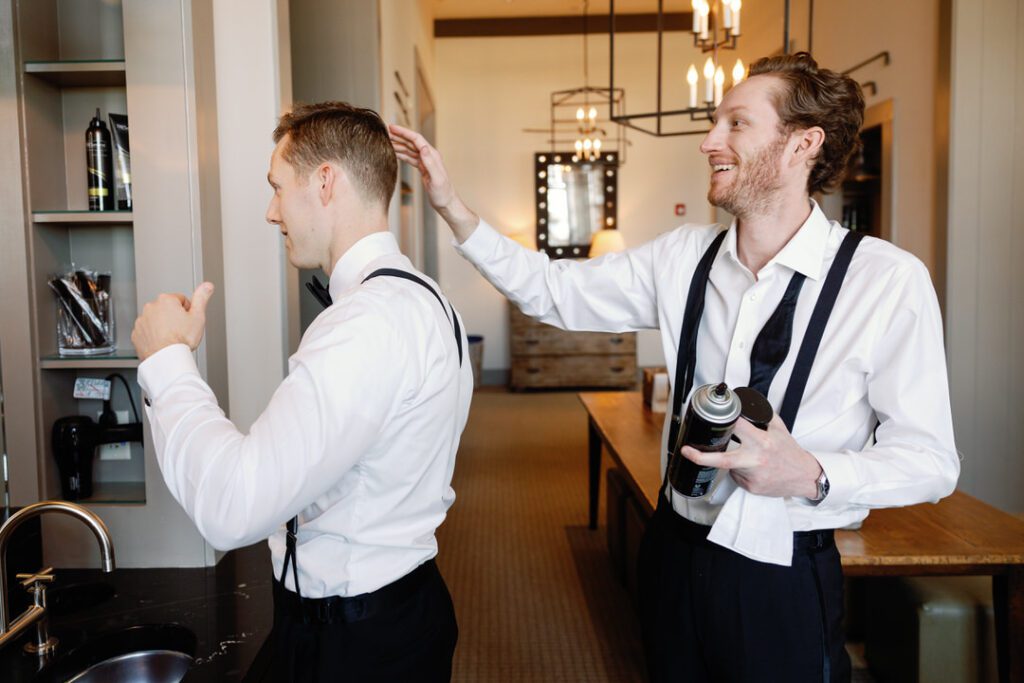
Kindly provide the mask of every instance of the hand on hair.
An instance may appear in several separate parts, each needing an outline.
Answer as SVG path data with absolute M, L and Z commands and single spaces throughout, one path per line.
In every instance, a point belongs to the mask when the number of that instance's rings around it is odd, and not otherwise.
M 197 348 L 203 336 L 205 328 L 205 313 L 208 302 L 213 293 L 214 286 L 207 282 L 201 284 L 195 291 L 191 300 L 180 294 L 162 294 L 144 306 L 141 314 L 137 319 L 130 337 L 140 360 L 144 360 L 165 347 L 178 343 L 186 343 L 193 351 Z
M 459 198 L 448 176 L 439 152 L 419 133 L 392 123 L 389 127 L 390 137 L 398 158 L 419 170 L 428 199 L 431 205 L 449 225 L 460 243 L 466 240 L 478 225 L 479 219 Z

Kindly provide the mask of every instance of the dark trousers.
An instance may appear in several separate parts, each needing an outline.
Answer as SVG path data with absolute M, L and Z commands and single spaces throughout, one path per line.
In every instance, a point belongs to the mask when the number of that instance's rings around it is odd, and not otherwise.
M 451 677 L 452 659 L 458 635 L 455 613 L 448 589 L 434 562 L 430 561 L 408 576 L 373 593 L 353 598 L 306 599 L 301 607 L 294 593 L 274 581 L 274 618 L 272 631 L 245 681 L 302 682 L 448 682 Z
M 640 546 L 638 575 L 642 633 L 650 681 L 723 682 L 847 683 L 852 677 L 842 629 L 843 581 L 839 555 L 830 533 L 797 539 L 791 568 L 751 560 L 706 540 L 708 529 L 679 517 L 664 500 L 652 519 Z

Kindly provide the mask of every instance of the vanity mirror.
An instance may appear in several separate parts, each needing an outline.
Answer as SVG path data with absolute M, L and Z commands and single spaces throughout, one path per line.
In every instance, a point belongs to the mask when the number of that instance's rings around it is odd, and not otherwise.
M 616 153 L 604 153 L 593 160 L 585 160 L 570 152 L 543 152 L 535 154 L 535 167 L 536 241 L 538 249 L 553 257 L 585 257 L 589 254 L 592 235 L 603 228 L 616 228 L 618 158 Z

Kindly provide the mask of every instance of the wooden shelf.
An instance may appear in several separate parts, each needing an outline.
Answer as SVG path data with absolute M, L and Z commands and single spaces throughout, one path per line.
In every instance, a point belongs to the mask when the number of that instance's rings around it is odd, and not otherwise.
M 133 222 L 133 213 L 129 211 L 37 211 L 32 214 L 34 223 L 63 224 L 83 224 L 98 225 L 129 224 Z
M 101 482 L 93 481 L 93 495 L 89 498 L 76 501 L 81 504 L 94 505 L 112 504 L 117 505 L 127 505 L 131 504 L 144 505 L 146 501 L 145 482 Z
M 97 60 L 95 61 L 43 61 L 25 62 L 24 67 L 25 73 L 34 76 L 61 87 L 99 87 L 122 86 L 126 85 L 124 60 Z
M 56 355 L 50 355 L 40 358 L 40 368 L 46 370 L 85 369 L 114 369 L 137 368 L 140 361 L 135 355 L 125 351 L 119 351 L 114 354 L 102 356 L 80 357 L 63 357 Z

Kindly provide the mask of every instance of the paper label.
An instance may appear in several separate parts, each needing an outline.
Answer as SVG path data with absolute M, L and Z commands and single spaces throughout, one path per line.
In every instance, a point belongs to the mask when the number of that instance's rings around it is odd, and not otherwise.
M 73 393 L 74 398 L 79 399 L 92 399 L 107 400 L 110 398 L 111 382 L 105 379 L 93 378 L 77 378 L 75 382 Z

